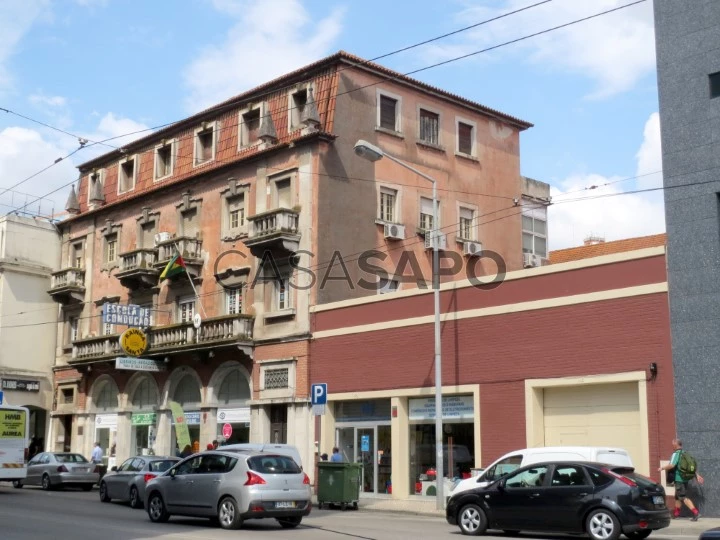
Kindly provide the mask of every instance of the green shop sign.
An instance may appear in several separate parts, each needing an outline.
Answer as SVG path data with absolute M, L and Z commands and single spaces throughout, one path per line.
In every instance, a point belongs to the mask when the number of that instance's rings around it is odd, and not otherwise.
M 136 413 L 131 415 L 131 424 L 136 426 L 137 425 L 156 425 L 157 415 L 156 413 Z

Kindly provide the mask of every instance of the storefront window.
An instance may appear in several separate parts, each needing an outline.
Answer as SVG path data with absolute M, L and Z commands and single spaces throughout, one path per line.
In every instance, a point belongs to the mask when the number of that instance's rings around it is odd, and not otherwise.
M 173 400 L 180 404 L 183 409 L 185 422 L 188 427 L 190 438 L 191 452 L 193 447 L 200 448 L 200 415 L 201 394 L 199 385 L 195 378 L 191 375 L 187 374 L 178 382 L 173 395 Z M 184 449 L 178 446 L 173 420 L 172 433 L 172 447 L 178 456 Z
M 250 420 L 250 409 L 247 404 L 250 399 L 250 386 L 247 377 L 238 369 L 234 369 L 225 376 L 218 392 L 218 402 L 223 408 L 218 409 L 217 418 L 217 440 L 223 445 L 249 442 Z
M 150 455 L 154 453 L 153 449 L 155 444 L 157 420 L 157 414 L 153 412 L 157 406 L 158 396 L 155 384 L 150 377 L 145 377 L 136 388 L 131 401 L 133 412 L 131 419 L 131 431 L 132 451 L 136 455 Z
M 443 467 L 445 479 L 445 493 L 449 493 L 457 479 L 470 477 L 470 472 L 474 464 L 474 413 L 472 396 L 445 396 L 443 400 Z M 410 460 L 410 493 L 426 496 L 435 496 L 437 487 L 436 463 L 435 410 L 433 398 L 410 399 L 410 423 L 409 438 Z

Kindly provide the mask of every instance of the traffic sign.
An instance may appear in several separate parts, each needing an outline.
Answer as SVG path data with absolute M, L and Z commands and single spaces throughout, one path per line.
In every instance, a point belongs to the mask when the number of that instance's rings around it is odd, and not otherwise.
M 319 383 L 317 384 L 313 384 L 311 388 L 311 405 L 327 405 L 327 383 Z
M 223 426 L 222 430 L 222 434 L 225 439 L 229 439 L 231 437 L 233 430 L 232 425 L 226 422 Z

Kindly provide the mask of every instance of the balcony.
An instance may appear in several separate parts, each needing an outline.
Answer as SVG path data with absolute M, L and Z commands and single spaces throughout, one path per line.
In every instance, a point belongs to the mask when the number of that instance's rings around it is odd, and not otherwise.
M 156 262 L 153 264 L 154 268 L 160 272 L 164 269 L 170 260 L 179 252 L 181 255 L 186 265 L 188 273 L 194 278 L 199 276 L 203 264 L 202 253 L 202 240 L 197 238 L 187 237 L 177 237 L 158 243 L 157 246 L 158 253 Z
M 194 329 L 192 322 L 188 322 L 152 327 L 148 331 L 149 347 L 143 357 L 161 356 L 188 351 L 234 346 L 243 350 L 251 357 L 254 317 L 247 315 L 225 315 L 204 320 L 200 329 Z M 125 355 L 119 344 L 119 334 L 84 339 L 73 342 L 71 363 L 80 363 L 90 360 L 112 359 Z
M 85 270 L 78 268 L 67 268 L 51 274 L 51 288 L 48 292 L 54 301 L 65 305 L 84 302 L 85 290 Z
M 299 249 L 300 234 L 299 229 L 299 212 L 284 208 L 280 208 L 267 211 L 247 218 L 250 223 L 248 238 L 244 241 L 254 256 L 259 256 L 266 250 L 274 250 L 278 249 L 293 252 Z
M 155 266 L 158 258 L 158 250 L 153 248 L 144 248 L 125 253 L 120 255 L 121 260 L 120 269 L 115 275 L 120 281 L 123 286 L 131 290 L 137 290 L 152 287 L 157 285 L 160 272 Z

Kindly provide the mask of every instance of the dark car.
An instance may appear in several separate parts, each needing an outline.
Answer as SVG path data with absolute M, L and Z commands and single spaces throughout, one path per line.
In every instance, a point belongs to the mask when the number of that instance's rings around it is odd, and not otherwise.
M 507 532 L 530 531 L 561 533 L 587 533 L 592 540 L 616 540 L 623 534 L 632 540 L 648 538 L 652 531 L 668 527 L 672 516 L 666 505 L 663 486 L 635 472 L 632 467 L 585 462 L 552 462 L 535 464 L 520 468 L 486 487 L 458 493 L 449 499 L 446 511 L 447 523 L 459 526 L 464 535 L 481 535 L 488 529 L 499 529 Z

